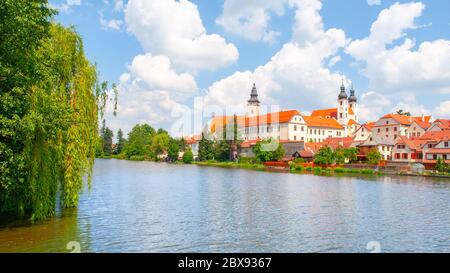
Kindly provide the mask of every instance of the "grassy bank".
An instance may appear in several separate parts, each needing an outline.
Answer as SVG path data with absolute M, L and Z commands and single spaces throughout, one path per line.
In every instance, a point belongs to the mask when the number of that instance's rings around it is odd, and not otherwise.
M 266 170 L 266 168 L 263 164 L 253 163 L 246 163 L 226 162 L 206 161 L 202 162 L 195 162 L 196 165 L 200 166 L 217 167 L 221 168 L 240 169 L 245 169 L 262 171 Z

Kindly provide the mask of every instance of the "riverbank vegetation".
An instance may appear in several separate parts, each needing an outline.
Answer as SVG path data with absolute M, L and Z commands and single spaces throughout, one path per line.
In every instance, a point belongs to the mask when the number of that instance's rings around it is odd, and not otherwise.
M 58 195 L 63 208 L 76 207 L 78 203 L 78 196 L 83 184 L 83 177 L 87 176 L 89 182 L 93 167 L 98 129 L 99 112 L 103 112 L 103 108 L 106 95 L 105 85 L 99 84 L 96 68 L 85 56 L 82 39 L 73 27 L 67 28 L 53 22 L 55 12 L 45 0 L 1 0 L 0 5 L 0 132 L 0 212 L 17 216 L 30 215 L 32 219 L 41 219 L 51 216 L 55 213 Z

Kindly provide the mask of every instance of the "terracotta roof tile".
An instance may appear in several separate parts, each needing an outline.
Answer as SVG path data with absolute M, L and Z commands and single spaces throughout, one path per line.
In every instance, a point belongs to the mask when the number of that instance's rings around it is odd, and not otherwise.
M 337 129 L 343 129 L 343 128 L 337 121 L 337 120 L 331 118 L 327 118 L 308 116 L 303 116 L 304 119 L 308 126 L 313 127 L 321 127 Z
M 312 117 L 322 117 L 324 118 L 329 117 L 337 119 L 337 108 L 333 108 L 329 109 L 326 109 L 314 110 L 311 114 Z

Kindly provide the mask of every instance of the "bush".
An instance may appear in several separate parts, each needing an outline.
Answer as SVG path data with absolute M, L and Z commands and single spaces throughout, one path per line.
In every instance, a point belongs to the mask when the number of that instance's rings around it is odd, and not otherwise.
M 309 166 L 307 168 L 306 166 L 306 171 L 311 172 L 313 169 L 313 167 Z
M 375 171 L 371 169 L 364 169 L 360 171 L 362 172 L 360 173 L 364 174 L 368 174 L 372 175 L 375 174 Z
M 322 170 L 322 168 L 320 167 L 314 167 L 314 172 L 316 173 L 320 173 Z
M 304 170 L 304 167 L 300 165 L 301 166 L 297 166 L 296 165 L 295 170 L 301 172 Z
M 190 149 L 186 151 L 183 156 L 183 163 L 187 164 L 191 164 L 194 160 L 194 157 L 192 152 Z
M 306 161 L 302 158 L 296 158 L 294 161 L 294 163 L 298 164 L 302 163 L 306 163 Z
M 345 173 L 345 169 L 343 168 L 335 168 L 334 171 L 336 173 Z

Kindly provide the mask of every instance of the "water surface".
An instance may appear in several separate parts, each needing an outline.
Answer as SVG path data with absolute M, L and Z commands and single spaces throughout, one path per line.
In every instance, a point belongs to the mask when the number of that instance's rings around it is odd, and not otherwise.
M 0 229 L 0 252 L 69 252 L 66 247 L 68 242 L 75 241 L 80 243 L 82 252 L 367 252 L 366 245 L 372 241 L 380 242 L 382 252 L 450 252 L 450 185 L 449 180 L 411 177 L 325 177 L 189 166 L 113 160 L 96 160 L 91 191 L 85 190 L 80 199 L 78 210 L 69 210 L 52 220 L 34 226 L 17 226 L 3 223 Z

